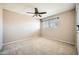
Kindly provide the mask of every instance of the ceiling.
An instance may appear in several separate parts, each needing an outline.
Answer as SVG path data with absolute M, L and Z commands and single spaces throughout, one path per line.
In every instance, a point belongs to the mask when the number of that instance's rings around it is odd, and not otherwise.
M 35 7 L 38 8 L 39 11 L 42 12 L 40 11 L 44 12 L 43 11 L 48 13 L 46 14 L 41 16 L 44 17 L 50 16 L 61 12 L 62 12 L 75 8 L 75 4 L 73 3 L 4 3 L 3 6 L 3 8 L 8 10 L 12 11 L 23 14 L 27 15 L 32 16 L 31 14 L 27 14 L 26 12 L 34 12 L 34 9 Z

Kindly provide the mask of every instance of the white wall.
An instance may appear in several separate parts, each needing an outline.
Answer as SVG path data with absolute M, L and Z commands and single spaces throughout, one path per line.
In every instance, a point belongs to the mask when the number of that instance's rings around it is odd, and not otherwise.
M 76 4 L 76 12 L 77 18 L 76 16 L 77 20 L 75 21 L 77 21 L 77 25 L 79 25 L 79 4 Z M 77 31 L 77 49 L 79 55 L 79 31 Z
M 3 18 L 2 14 L 3 10 L 2 12 L 2 6 L 0 4 L 0 50 L 2 48 L 3 42 Z
M 38 36 L 39 35 L 38 31 L 39 33 L 40 25 L 39 20 L 36 20 L 31 17 L 32 16 L 24 15 L 10 11 L 6 10 L 3 10 L 4 22 L 4 43 L 7 43 L 12 42 L 18 40 L 22 40 L 20 39 L 26 38 L 30 36 Z
M 58 21 L 58 25 L 57 28 L 53 29 L 49 28 L 43 28 L 42 31 L 42 36 L 49 39 L 54 40 L 56 40 L 68 43 L 73 44 L 75 44 L 76 36 L 76 28 L 75 30 L 76 20 L 75 22 L 76 18 L 75 20 L 75 14 L 74 10 L 72 10 L 58 14 L 54 16 L 50 16 L 53 17 L 59 17 Z

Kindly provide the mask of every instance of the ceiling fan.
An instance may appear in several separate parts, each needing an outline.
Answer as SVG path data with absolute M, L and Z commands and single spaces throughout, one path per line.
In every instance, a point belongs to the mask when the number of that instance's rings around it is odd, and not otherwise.
M 46 14 L 48 12 L 40 12 L 39 13 L 38 8 L 34 8 L 35 10 L 35 12 L 34 13 L 32 12 L 27 12 L 25 13 L 34 14 L 33 16 L 33 17 L 37 16 L 36 17 L 40 16 L 38 17 L 42 17 L 41 14 Z

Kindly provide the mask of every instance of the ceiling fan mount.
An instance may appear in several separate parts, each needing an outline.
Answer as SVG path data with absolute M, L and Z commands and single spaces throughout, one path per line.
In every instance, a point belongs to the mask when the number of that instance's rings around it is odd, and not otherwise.
M 48 12 L 40 12 L 39 13 L 38 8 L 34 8 L 35 12 L 27 12 L 25 13 L 34 14 L 33 17 L 36 17 L 34 16 L 39 17 L 37 16 L 42 17 L 41 14 L 46 14 Z

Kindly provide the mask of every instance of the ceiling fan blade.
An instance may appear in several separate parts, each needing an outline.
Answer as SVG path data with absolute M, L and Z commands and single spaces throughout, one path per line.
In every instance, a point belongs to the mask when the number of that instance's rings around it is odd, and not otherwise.
M 39 12 L 39 14 L 46 14 L 48 12 Z
M 35 8 L 35 12 L 38 12 L 38 10 L 39 9 Z
M 26 13 L 33 14 L 35 13 L 30 12 L 26 12 Z
M 38 15 L 41 17 L 42 17 L 40 14 Z

